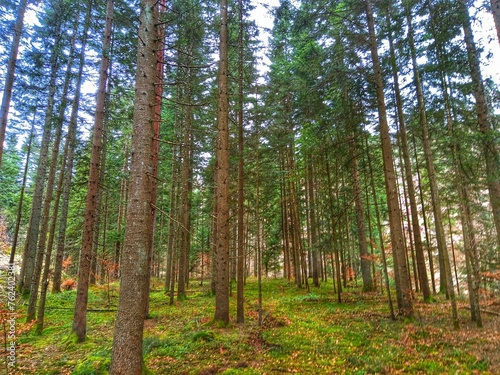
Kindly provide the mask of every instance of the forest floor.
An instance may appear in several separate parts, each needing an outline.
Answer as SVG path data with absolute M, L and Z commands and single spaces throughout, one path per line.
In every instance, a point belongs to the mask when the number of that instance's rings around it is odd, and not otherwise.
M 186 299 L 170 305 L 159 280 L 155 280 L 151 294 L 150 317 L 145 323 L 143 352 L 146 366 L 152 374 L 194 375 L 225 374 L 489 374 L 500 374 L 500 316 L 490 313 L 500 311 L 500 299 L 483 301 L 483 307 L 491 312 L 482 314 L 484 327 L 480 329 L 470 322 L 466 299 L 459 301 L 460 331 L 452 328 L 450 304 L 439 296 L 431 305 L 415 301 L 416 316 L 414 320 L 390 320 L 385 295 L 377 293 L 361 293 L 358 288 L 347 288 L 341 304 L 337 302 L 331 283 L 323 283 L 321 288 L 299 289 L 283 280 L 264 280 L 263 285 L 263 324 L 258 327 L 257 282 L 249 279 L 246 286 L 245 324 L 232 323 L 229 327 L 219 328 L 211 324 L 214 311 L 214 298 L 207 293 L 207 287 L 192 284 Z M 110 361 L 118 292 L 118 285 L 92 287 L 89 295 L 88 340 L 78 345 L 71 334 L 75 290 L 48 296 L 45 331 L 39 336 L 23 322 L 23 302 L 19 301 L 19 311 L 16 368 L 9 374 L 107 374 Z M 235 317 L 235 297 L 233 295 L 231 315 Z

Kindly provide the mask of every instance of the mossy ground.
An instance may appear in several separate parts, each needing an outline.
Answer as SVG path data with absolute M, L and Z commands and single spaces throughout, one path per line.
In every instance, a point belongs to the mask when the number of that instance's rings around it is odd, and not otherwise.
M 180 375 L 237 374 L 462 374 L 492 374 L 500 372 L 500 316 L 483 314 L 484 328 L 479 330 L 470 320 L 465 301 L 460 303 L 460 332 L 452 329 L 449 304 L 438 296 L 433 304 L 416 303 L 416 318 L 412 321 L 390 321 L 385 296 L 377 293 L 362 293 L 356 288 L 349 288 L 343 295 L 344 302 L 337 303 L 330 283 L 323 283 L 320 289 L 298 289 L 284 280 L 266 280 L 263 284 L 263 325 L 258 327 L 257 288 L 256 280 L 248 280 L 246 287 L 245 324 L 232 323 L 227 327 L 219 328 L 211 324 L 214 311 L 214 298 L 208 294 L 206 288 L 192 282 L 187 299 L 170 305 L 159 280 L 155 282 L 150 297 L 150 318 L 145 323 L 143 351 L 146 366 L 152 373 Z M 113 330 L 119 285 L 112 283 L 109 295 L 106 286 L 93 287 L 89 295 L 88 338 L 84 343 L 76 343 L 71 334 L 75 291 L 50 295 L 47 302 L 46 323 L 43 335 L 36 335 L 33 328 L 18 337 L 17 366 L 11 374 L 107 374 L 111 356 Z M 233 316 L 235 316 L 235 295 L 231 299 Z M 19 327 L 24 327 L 20 316 Z

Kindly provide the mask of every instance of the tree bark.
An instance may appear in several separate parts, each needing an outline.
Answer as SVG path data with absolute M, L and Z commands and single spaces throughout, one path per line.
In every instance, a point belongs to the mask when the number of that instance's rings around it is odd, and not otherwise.
M 486 179 L 496 232 L 497 249 L 500 249 L 500 158 L 498 146 L 498 139 L 492 126 L 491 115 L 489 110 L 482 77 L 477 49 L 475 43 L 469 14 L 466 0 L 460 0 L 464 35 L 468 56 L 468 60 L 471 76 L 477 116 L 477 121 L 482 138 L 483 151 L 486 167 Z
M 420 287 L 423 295 L 423 300 L 427 302 L 431 300 L 431 293 L 428 279 L 421 233 L 416 196 L 408 144 L 406 128 L 406 122 L 404 117 L 403 106 L 399 84 L 398 71 L 392 34 L 389 30 L 389 42 L 391 57 L 391 65 L 393 76 L 395 96 L 399 123 L 399 132 L 404 163 L 404 173 L 407 185 L 409 202 L 410 202 L 411 222 L 413 230 L 413 235 Z M 388 27 L 390 24 L 389 13 L 386 16 Z
M 215 308 L 215 321 L 226 326 L 229 322 L 229 230 L 229 134 L 228 130 L 229 112 L 228 85 L 228 31 L 227 0 L 220 0 L 220 57 L 218 79 L 218 112 L 217 121 L 218 129 L 216 149 L 217 167 L 217 193 L 216 197 L 217 203 L 216 232 L 215 244 L 216 278 L 215 289 L 216 287 Z
M 244 65 L 243 54 L 243 0 L 238 0 L 238 17 L 239 21 L 238 40 L 238 155 L 238 195 L 237 210 L 238 214 L 237 231 L 237 238 L 238 242 L 237 247 L 237 323 L 244 323 L 244 266 L 245 264 L 244 231 L 244 143 L 243 126 L 244 128 L 243 109 L 244 102 L 243 93 L 243 63 Z
M 156 93 L 155 88 L 157 81 L 157 64 L 158 36 L 157 32 L 158 18 L 157 0 L 142 0 L 140 4 L 139 28 L 136 77 L 132 143 L 132 155 L 130 171 L 129 198 L 127 209 L 127 224 L 121 266 L 120 292 L 117 316 L 115 326 L 110 371 L 110 375 L 140 375 L 143 369 L 142 346 L 144 320 L 146 316 L 146 306 L 148 298 L 149 284 L 151 237 L 149 227 L 152 221 L 153 212 L 152 201 L 153 146 Z
M 89 279 L 91 268 L 91 262 L 97 204 L 99 169 L 103 137 L 102 130 L 104 121 L 106 93 L 109 63 L 110 59 L 109 55 L 113 18 L 113 0 L 108 0 L 106 14 L 106 23 L 103 38 L 103 53 L 99 73 L 98 89 L 93 133 L 92 140 L 92 150 L 86 200 L 84 223 L 82 241 L 82 246 L 80 256 L 77 295 L 72 330 L 76 335 L 79 342 L 84 341 L 86 336 L 86 317 L 88 298 Z
M 398 201 L 398 194 L 396 184 L 391 142 L 387 120 L 386 110 L 383 86 L 382 72 L 379 61 L 371 0 L 366 0 L 366 12 L 368 21 L 369 35 L 369 41 L 373 65 L 377 99 L 377 106 L 379 115 L 380 135 L 381 138 L 387 201 L 391 234 L 392 251 L 394 260 L 398 309 L 401 314 L 406 317 L 413 317 L 412 291 L 409 285 L 409 273 L 405 258 L 403 239 L 403 235 L 401 225 L 401 213 Z
M 42 212 L 43 195 L 45 186 L 49 148 L 52 126 L 55 97 L 57 73 L 59 64 L 58 47 L 61 39 L 60 30 L 61 25 L 57 24 L 56 37 L 54 44 L 50 61 L 51 70 L 47 105 L 46 109 L 42 139 L 41 144 L 32 202 L 32 207 L 27 236 L 23 257 L 19 280 L 21 293 L 29 293 L 35 268 L 37 252 L 37 248 Z
M 30 157 L 34 138 L 35 122 L 33 118 L 32 125 L 28 139 L 26 158 L 23 176 L 22 188 L 21 189 L 16 218 L 16 223 L 14 231 L 13 239 L 10 256 L 9 264 L 13 264 L 15 260 L 15 256 L 17 248 L 17 244 L 19 237 L 19 232 L 21 223 L 22 215 L 23 203 L 25 195 L 26 185 L 28 175 L 28 171 L 30 163 Z M 37 108 L 35 106 L 34 113 L 34 117 L 36 117 Z
M 371 271 L 371 263 L 368 252 L 366 234 L 364 209 L 362 200 L 360 176 L 359 175 L 356 140 L 357 134 L 355 124 L 350 135 L 349 144 L 351 174 L 354 197 L 358 241 L 361 269 L 363 284 L 363 291 L 368 292 L 373 291 L 374 287 Z
M 47 247 L 47 237 L 49 234 L 49 226 L 51 219 L 50 213 L 52 205 L 56 174 L 56 169 L 58 165 L 59 149 L 62 136 L 62 132 L 64 113 L 66 110 L 68 102 L 67 98 L 71 80 L 71 71 L 73 67 L 75 45 L 77 33 L 75 26 L 71 43 L 68 62 L 66 70 L 58 117 L 55 119 L 56 127 L 56 131 L 52 147 L 49 171 L 47 178 L 43 207 L 41 225 L 40 225 L 38 246 L 35 267 L 31 283 L 29 303 L 28 304 L 26 321 L 30 322 L 35 319 L 36 304 L 38 299 L 38 294 L 45 252 L 53 250 Z M 57 213 L 57 207 L 53 210 Z M 55 216 L 52 220 L 56 220 Z
M 80 66 L 77 79 L 76 86 L 68 128 L 62 166 L 61 168 L 63 176 L 61 187 L 62 202 L 60 209 L 58 232 L 57 238 L 56 253 L 53 278 L 52 293 L 58 293 L 62 291 L 60 289 L 62 276 L 62 264 L 64 255 L 66 230 L 69 207 L 69 202 L 70 188 L 73 172 L 73 168 L 77 134 L 77 122 L 81 90 L 81 83 L 83 75 L 83 68 L 85 64 L 85 52 L 83 48 L 80 57 Z

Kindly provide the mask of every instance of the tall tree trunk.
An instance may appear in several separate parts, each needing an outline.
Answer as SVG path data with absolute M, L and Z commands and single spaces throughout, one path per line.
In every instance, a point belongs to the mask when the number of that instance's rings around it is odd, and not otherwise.
M 142 0 L 140 4 L 139 28 L 136 76 L 132 144 L 129 190 L 129 201 L 127 209 L 127 222 L 121 267 L 120 295 L 114 333 L 110 375 L 126 374 L 137 375 L 143 373 L 142 345 L 143 331 L 149 287 L 151 236 L 149 227 L 152 221 L 153 146 L 156 93 L 155 88 L 157 81 L 157 64 L 158 35 L 157 31 L 158 19 L 157 0 Z
M 460 0 L 464 35 L 468 56 L 468 60 L 471 76 L 477 116 L 477 121 L 482 138 L 483 151 L 486 167 L 486 176 L 490 202 L 493 214 L 493 218 L 496 230 L 497 249 L 500 249 L 500 158 L 498 144 L 495 140 L 495 132 L 492 126 L 491 117 L 485 92 L 480 66 L 479 58 L 475 42 L 466 0 Z
M 88 8 L 81 39 L 78 74 L 76 78 L 75 91 L 67 134 L 57 187 L 57 192 L 52 219 L 49 241 L 46 254 L 42 278 L 40 298 L 37 314 L 37 333 L 41 334 L 44 327 L 44 320 L 46 299 L 49 283 L 49 278 L 53 243 L 56 236 L 56 225 L 59 209 L 64 218 L 61 218 L 60 225 L 61 229 L 65 231 L 69 199 L 69 191 L 74 153 L 76 133 L 76 123 L 83 76 L 83 71 L 85 63 L 85 48 L 87 44 L 87 33 L 90 26 L 90 18 L 91 5 Z M 60 113 L 60 118 L 61 124 L 64 113 L 65 106 L 62 106 Z M 69 75 L 70 69 L 68 69 L 68 74 L 67 78 L 69 81 Z M 59 282 L 58 291 L 60 291 L 60 275 Z M 63 204 L 59 205 L 62 197 Z M 61 251 L 61 264 L 63 251 Z M 72 46 L 75 45 L 73 40 Z M 71 67 L 72 63 L 67 66 Z M 57 255 L 60 255 L 58 250 Z M 75 29 L 75 36 L 77 34 Z M 65 193 L 67 189 L 67 196 Z
M 430 189 L 431 199 L 434 217 L 435 231 L 439 257 L 440 273 L 440 292 L 446 291 L 447 295 L 452 296 L 453 283 L 448 285 L 449 278 L 447 272 L 449 268 L 449 257 L 447 251 L 442 214 L 441 202 L 438 188 L 433 156 L 430 144 L 430 138 L 427 121 L 425 104 L 420 76 L 418 69 L 416 50 L 414 42 L 412 19 L 411 10 L 406 3 L 406 14 L 408 26 L 408 38 L 412 62 L 413 76 L 417 99 L 419 116 L 419 123 L 422 134 L 421 134 L 425 160 L 427 169 Z
M 59 152 L 62 135 L 62 130 L 64 119 L 64 114 L 66 110 L 68 102 L 68 92 L 70 87 L 71 77 L 71 71 L 73 68 L 75 45 L 77 33 L 75 27 L 73 34 L 65 76 L 58 117 L 55 119 L 56 127 L 56 131 L 52 148 L 49 171 L 47 178 L 40 230 L 39 235 L 38 247 L 35 266 L 31 283 L 30 296 L 27 311 L 27 323 L 35 319 L 36 304 L 38 299 L 39 284 L 42 271 L 45 252 L 47 249 L 47 237 L 49 234 L 50 214 L 53 198 L 55 184 L 56 170 L 58 163 Z M 58 208 L 54 208 L 56 214 Z M 57 220 L 54 216 L 53 220 Z M 48 251 L 52 251 L 51 247 Z
M 81 92 L 81 86 L 83 75 L 83 70 L 85 63 L 85 51 L 82 47 L 80 57 L 80 65 L 76 83 L 76 87 L 74 95 L 64 150 L 63 161 L 61 169 L 63 176 L 62 184 L 60 188 L 62 196 L 62 201 L 60 209 L 57 242 L 56 249 L 57 247 L 54 269 L 52 293 L 58 293 L 62 291 L 60 289 L 62 276 L 62 266 L 64 254 L 67 222 L 69 207 L 69 203 L 70 187 L 73 173 L 72 172 L 73 168 L 77 134 L 77 122 Z M 84 34 L 85 40 L 82 40 L 82 45 L 86 46 L 86 34 Z
M 384 277 L 387 295 L 388 299 L 388 303 L 390 314 L 391 319 L 395 320 L 395 315 L 390 286 L 385 248 L 381 220 L 381 216 L 376 192 L 374 176 L 370 150 L 369 151 L 368 134 L 365 138 L 366 146 L 366 153 L 368 168 L 370 179 L 371 194 L 373 198 L 374 202 L 375 211 L 376 217 L 377 229 L 379 236 L 379 243 L 383 266 Z
M 460 214 L 462 227 L 464 252 L 466 256 L 467 276 L 469 293 L 469 298 L 471 309 L 471 320 L 476 322 L 478 327 L 482 327 L 482 322 L 479 301 L 479 291 L 481 280 L 479 272 L 479 252 L 476 239 L 470 206 L 469 191 L 466 174 L 463 169 L 460 154 L 460 145 L 454 134 L 454 122 L 450 100 L 449 86 L 444 73 L 442 55 L 439 45 L 436 49 L 436 55 L 438 59 L 438 64 L 441 68 L 440 81 L 445 111 L 445 117 L 447 128 L 449 135 L 452 140 L 451 149 L 454 168 L 456 185 L 458 190 Z
M 406 122 L 404 117 L 403 106 L 399 84 L 398 71 L 392 34 L 389 30 L 389 42 L 391 57 L 391 66 L 393 75 L 394 87 L 397 110 L 399 126 L 399 132 L 404 163 L 404 171 L 408 192 L 408 196 L 410 204 L 411 220 L 418 272 L 420 287 L 423 295 L 423 299 L 427 302 L 431 300 L 431 293 L 428 279 L 423 246 L 422 241 L 416 196 L 408 144 L 406 128 Z M 390 26 L 390 20 L 388 12 L 386 18 L 387 25 Z
M 28 171 L 30 163 L 30 158 L 33 140 L 34 140 L 34 134 L 35 126 L 34 128 L 35 119 L 33 118 L 32 126 L 30 132 L 28 139 L 26 158 L 24 170 L 23 175 L 23 180 L 18 204 L 18 208 L 16 218 L 16 223 L 14 231 L 13 239 L 10 256 L 9 264 L 13 264 L 15 260 L 15 256 L 17 248 L 17 244 L 19 237 L 19 232 L 21 223 L 23 203 L 25 194 Z M 34 112 L 34 117 L 36 117 L 37 109 L 36 106 Z
M 0 109 L 0 168 L 2 164 L 3 144 L 4 144 L 8 115 L 14 82 L 17 57 L 24 23 L 24 17 L 27 5 L 27 0 L 20 0 L 17 10 L 16 22 L 14 26 L 14 33 L 11 45 L 7 67 L 6 77 L 3 90 L 2 103 Z
M 238 155 L 238 209 L 237 238 L 238 242 L 237 247 L 237 323 L 244 323 L 244 268 L 245 260 L 244 237 L 244 147 L 244 139 L 243 130 L 244 124 L 243 113 L 243 70 L 244 66 L 243 53 L 243 0 L 238 0 L 238 17 L 239 21 L 238 40 Z
M 409 285 L 409 271 L 406 263 L 404 249 L 402 228 L 401 227 L 401 213 L 398 201 L 398 194 L 396 184 L 391 142 L 387 120 L 386 110 L 383 86 L 382 72 L 379 61 L 371 0 L 366 0 L 366 12 L 368 21 L 369 33 L 369 42 L 372 56 L 378 108 L 385 181 L 391 233 L 392 252 L 394 260 L 398 309 L 401 314 L 406 317 L 413 317 L 412 291 Z
M 307 188 L 309 205 L 310 229 L 310 234 L 311 261 L 312 265 L 311 270 L 313 280 L 313 284 L 316 288 L 320 286 L 319 279 L 319 266 L 318 255 L 319 251 L 318 240 L 318 226 L 316 218 L 316 213 L 317 209 L 313 175 L 313 167 L 311 158 L 309 156 L 307 166 L 307 178 L 308 184 Z
M 41 144 L 32 202 L 32 209 L 28 228 L 28 232 L 23 257 L 19 280 L 21 293 L 29 293 L 35 268 L 37 252 L 37 248 L 42 212 L 43 195 L 45 186 L 49 148 L 52 126 L 56 87 L 56 81 L 59 63 L 59 45 L 61 37 L 60 32 L 60 25 L 58 25 L 54 44 L 50 61 L 51 70 L 47 105 L 46 109 L 42 139 Z
M 106 148 L 105 135 L 107 131 L 107 115 L 105 112 L 105 118 L 103 118 L 102 127 L 103 140 L 101 146 L 98 178 L 97 183 L 97 189 L 95 201 L 95 212 L 93 234 L 91 260 L 89 278 L 89 284 L 94 286 L 97 282 L 97 278 L 99 263 L 102 263 L 102 250 L 100 255 L 99 252 L 99 248 L 104 246 L 100 243 L 101 227 L 101 223 L 103 216 L 103 204 L 104 184 L 106 164 Z M 106 98 L 104 102 L 108 102 Z
M 371 263 L 368 252 L 366 235 L 364 210 L 361 191 L 361 185 L 358 167 L 357 144 L 356 146 L 357 136 L 356 125 L 351 125 L 352 131 L 350 135 L 349 144 L 352 183 L 356 216 L 357 232 L 361 269 L 363 284 L 363 291 L 368 292 L 373 291 L 374 287 L 371 271 Z
M 334 247 L 334 268 L 335 270 L 334 285 L 336 285 L 337 298 L 337 302 L 341 303 L 342 284 L 341 275 L 341 269 L 339 253 L 339 247 L 336 240 L 337 238 L 336 231 L 337 233 L 337 227 L 338 219 L 336 219 L 337 215 L 335 214 L 334 203 L 333 185 L 330 170 L 330 165 L 327 153 L 325 151 L 325 158 L 327 179 L 328 189 L 328 200 L 330 216 L 331 226 L 332 243 Z
M 425 204 L 424 193 L 422 186 L 422 179 L 420 171 L 420 164 L 418 158 L 416 143 L 414 135 L 412 138 L 412 142 L 414 155 L 415 165 L 415 170 L 418 182 L 419 195 L 421 206 L 420 210 L 421 212 L 423 222 L 425 237 L 425 246 L 427 250 L 432 287 L 432 292 L 436 295 L 436 286 L 435 275 L 434 260 L 432 252 L 431 241 L 429 231 L 427 213 L 427 209 Z
M 173 272 L 174 245 L 175 241 L 176 233 L 176 224 L 174 216 L 177 209 L 177 200 L 176 187 L 178 182 L 177 175 L 176 161 L 177 157 L 177 147 L 174 145 L 172 149 L 172 168 L 171 177 L 170 196 L 169 223 L 167 244 L 166 263 L 165 291 L 170 291 L 171 285 L 171 279 L 175 278 Z
M 115 249 L 113 271 L 113 277 L 118 279 L 119 275 L 119 269 L 122 247 L 122 229 L 125 221 L 127 200 L 127 181 L 125 177 L 122 177 L 120 183 L 120 194 L 118 212 L 117 225 L 117 229 L 118 235 L 115 244 Z M 122 176 L 125 176 L 128 172 L 128 164 L 129 156 L 128 147 L 126 146 L 123 154 L 124 158 L 122 169 Z
M 416 91 L 419 115 L 419 122 L 422 133 L 422 138 L 424 153 L 428 175 L 435 225 L 436 236 L 439 254 L 441 282 L 440 287 L 441 291 L 443 285 L 451 301 L 453 324 L 455 328 L 459 328 L 458 315 L 448 250 L 445 239 L 444 229 L 440 196 L 438 188 L 433 156 L 430 144 L 430 139 L 426 114 L 425 102 L 418 68 L 416 50 L 414 40 L 414 35 L 411 10 L 410 6 L 406 3 L 406 12 L 408 27 L 409 46 L 411 54 L 414 84 Z
M 181 154 L 182 165 L 181 170 L 181 189 L 180 222 L 180 245 L 178 285 L 178 298 L 183 300 L 186 296 L 186 286 L 188 278 L 189 270 L 190 236 L 191 229 L 190 226 L 191 191 L 192 185 L 190 180 L 192 176 L 191 148 L 192 108 L 191 104 L 192 98 L 192 73 L 190 68 L 187 74 L 187 80 L 185 90 L 180 90 L 185 92 L 183 100 L 187 103 L 184 114 L 184 118 L 180 121 L 184 123 L 184 133 Z M 188 46 L 188 58 L 184 63 L 188 66 L 192 65 L 191 57 L 193 52 L 192 46 Z
M 111 37 L 113 18 L 113 0 L 108 0 L 106 12 L 106 23 L 103 38 L 103 53 L 99 73 L 98 90 L 96 102 L 96 107 L 92 141 L 92 150 L 86 200 L 82 245 L 80 256 L 77 295 L 72 330 L 76 335 L 79 342 L 84 341 L 86 336 L 86 318 L 88 298 L 89 278 L 91 267 L 91 261 L 97 203 L 99 171 L 102 144 L 103 138 L 102 129 L 104 124 L 106 93 L 109 63 L 110 62 L 109 49 L 111 42 Z
M 158 3 L 158 18 L 160 22 L 157 26 L 157 31 L 156 70 L 155 99 L 153 125 L 152 173 L 151 184 L 151 211 L 152 209 L 150 228 L 150 239 L 149 264 L 153 266 L 149 271 L 147 275 L 148 292 L 149 291 L 150 279 L 153 272 L 154 264 L 154 242 L 156 223 L 158 187 L 158 173 L 159 163 L 160 141 L 160 133 L 162 113 L 163 76 L 165 37 L 165 26 L 162 17 L 166 12 L 166 0 L 160 0 Z M 149 318 L 149 292 L 148 294 L 145 309 L 145 317 Z
M 227 0 L 220 0 L 220 57 L 218 79 L 218 109 L 217 120 L 218 130 L 216 147 L 217 169 L 217 181 L 216 179 L 217 193 L 216 197 L 217 205 L 216 230 L 215 246 L 216 278 L 215 316 L 214 320 L 226 326 L 229 322 L 229 213 L 229 133 L 228 129 L 229 113 L 228 86 L 228 31 Z

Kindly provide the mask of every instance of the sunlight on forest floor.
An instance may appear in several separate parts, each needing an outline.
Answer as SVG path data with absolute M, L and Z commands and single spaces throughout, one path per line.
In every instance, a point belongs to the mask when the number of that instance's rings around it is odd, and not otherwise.
M 331 283 L 323 283 L 320 289 L 298 289 L 284 280 L 266 280 L 263 284 L 263 326 L 258 328 L 257 285 L 256 280 L 249 279 L 246 286 L 245 324 L 221 329 L 210 324 L 213 317 L 214 299 L 208 292 L 208 284 L 200 286 L 192 282 L 187 299 L 170 306 L 161 281 L 155 280 L 151 293 L 150 318 L 145 323 L 143 352 L 147 368 L 154 374 L 287 374 L 415 374 L 470 373 L 487 374 L 500 373 L 500 317 L 492 314 L 483 314 L 484 329 L 478 329 L 469 320 L 466 299 L 460 302 L 460 332 L 452 330 L 450 305 L 440 296 L 434 304 L 416 303 L 416 319 L 412 321 L 390 321 L 384 295 L 376 293 L 361 294 L 357 288 L 347 288 L 342 303 L 337 303 Z M 118 284 L 112 284 L 109 292 L 106 286 L 93 287 L 89 296 L 88 341 L 77 345 L 70 335 L 75 295 L 74 291 L 49 295 L 44 335 L 37 336 L 33 329 L 19 335 L 17 355 L 18 366 L 14 374 L 106 374 L 110 362 L 114 322 L 118 293 Z M 499 312 L 500 304 L 498 300 L 488 302 L 487 310 Z M 235 314 L 235 294 L 231 299 L 233 317 Z M 19 330 L 24 329 L 24 321 L 20 315 Z

